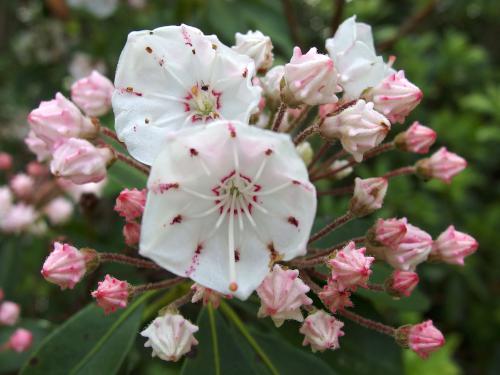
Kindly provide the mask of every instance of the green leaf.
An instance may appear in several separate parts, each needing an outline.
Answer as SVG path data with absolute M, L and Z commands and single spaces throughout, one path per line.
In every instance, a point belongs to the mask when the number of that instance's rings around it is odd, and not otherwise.
M 143 308 L 143 302 L 152 294 L 145 294 L 136 300 L 125 310 L 121 312 L 105 316 L 101 308 L 94 304 L 90 304 L 67 321 L 46 338 L 38 349 L 24 365 L 21 371 L 21 375 L 49 374 L 53 375 L 82 374 L 113 374 L 117 373 L 137 334 L 140 325 Z

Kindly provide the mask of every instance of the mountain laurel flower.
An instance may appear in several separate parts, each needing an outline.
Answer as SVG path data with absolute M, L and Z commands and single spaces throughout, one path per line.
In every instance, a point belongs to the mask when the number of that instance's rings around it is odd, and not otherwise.
M 178 275 L 187 277 L 222 294 L 232 294 L 245 300 L 261 283 L 268 273 L 270 266 L 280 260 L 289 260 L 306 253 L 306 247 L 316 210 L 316 190 L 309 180 L 305 165 L 297 153 L 289 135 L 264 130 L 237 122 L 221 121 L 202 127 L 187 129 L 170 136 L 163 145 L 163 150 L 154 163 L 148 181 L 148 196 L 143 217 L 140 247 L 140 254 L 151 259 L 161 266 Z
M 464 258 L 474 253 L 478 248 L 478 242 L 471 236 L 465 233 L 460 232 L 456 230 L 452 224 L 442 233 L 439 236 L 434 242 L 431 253 L 431 257 L 450 264 L 464 265 Z
M 349 204 L 349 211 L 357 217 L 365 216 L 381 208 L 388 188 L 388 183 L 387 178 L 379 177 L 364 179 L 357 177 L 355 180 L 354 192 Z
M 358 100 L 354 105 L 345 109 L 337 115 L 326 117 L 320 129 L 321 134 L 325 137 L 331 139 L 339 138 L 344 150 L 351 154 L 357 163 L 363 161 L 363 154 L 380 144 L 384 140 L 390 129 L 391 125 L 388 119 L 373 108 L 374 104 L 363 100 Z
M 378 219 L 376 223 L 369 232 L 372 240 L 377 244 L 388 246 L 399 243 L 404 237 L 407 232 L 407 219 L 405 218 L 400 219 L 394 218 L 388 219 Z
M 28 205 L 24 203 L 18 203 L 11 206 L 9 210 L 5 214 L 0 222 L 0 229 L 7 233 L 11 233 L 18 234 L 29 229 L 32 224 L 36 221 L 38 217 L 37 213 L 32 205 Z
M 127 305 L 130 293 L 130 285 L 125 281 L 119 280 L 109 275 L 105 275 L 105 280 L 98 282 L 98 289 L 94 291 L 90 294 L 96 299 L 98 305 L 104 310 L 105 314 L 108 314 L 115 311 L 120 308 L 125 308 Z
M 96 254 L 92 251 L 84 249 L 80 250 L 66 243 L 55 242 L 54 247 L 52 251 L 44 262 L 41 272 L 42 276 L 48 281 L 60 286 L 63 290 L 68 288 L 73 289 L 76 284 L 81 280 L 87 271 L 96 260 Z
M 287 89 L 288 93 L 287 98 L 292 104 L 301 104 L 316 105 L 337 102 L 338 99 L 335 93 L 341 91 L 337 83 L 337 73 L 332 60 L 327 55 L 319 54 L 316 48 L 312 48 L 305 54 L 302 53 L 299 47 L 295 47 L 290 62 L 285 65 L 284 75 L 287 85 Z
M 19 318 L 21 310 L 19 305 L 13 302 L 9 301 L 4 301 L 0 303 L 0 325 L 12 326 L 16 324 Z
M 34 179 L 30 176 L 24 173 L 19 173 L 12 177 L 10 181 L 10 185 L 11 189 L 17 197 L 22 198 L 28 198 L 33 192 L 35 183 Z
M 263 34 L 259 31 L 249 31 L 245 34 L 237 32 L 235 36 L 236 41 L 236 45 L 231 48 L 241 54 L 247 55 L 254 60 L 257 71 L 261 72 L 265 72 L 272 67 L 273 61 L 273 52 L 272 54 L 273 47 L 272 42 L 270 37 Z
M 107 78 L 94 69 L 90 75 L 75 82 L 71 87 L 71 97 L 74 103 L 84 111 L 88 116 L 97 117 L 105 114 L 111 109 L 111 100 L 114 89 L 112 82 Z
M 46 101 L 42 101 L 38 108 L 32 110 L 28 117 L 28 121 L 33 132 L 51 148 L 53 149 L 57 147 L 67 139 L 72 137 L 83 138 L 92 138 L 97 135 L 98 127 L 89 118 L 85 117 L 75 105 L 69 100 L 64 97 L 61 93 L 57 93 L 54 100 Z
M 396 136 L 395 140 L 395 144 L 398 149 L 415 153 L 424 154 L 428 153 L 430 148 L 434 143 L 437 137 L 437 133 L 430 128 L 422 125 L 416 120 L 406 131 L 401 133 Z
M 199 330 L 199 328 L 178 314 L 167 312 L 165 315 L 157 317 L 146 329 L 141 332 L 142 336 L 148 339 L 144 346 L 152 348 L 152 357 L 158 356 L 161 360 L 177 362 L 182 356 L 191 351 L 192 347 L 199 344 L 193 334 Z
M 12 192 L 8 186 L 0 186 L 0 222 L 4 216 L 9 212 L 12 206 L 13 202 L 13 196 Z
M 284 76 L 285 71 L 285 67 L 282 65 L 277 65 L 268 71 L 265 76 L 261 78 L 260 82 L 263 89 L 263 92 L 266 97 L 275 102 L 279 102 L 281 97 L 281 83 Z
M 338 283 L 332 280 L 328 280 L 327 284 L 323 286 L 323 290 L 317 294 L 325 306 L 333 313 L 344 308 L 354 306 L 350 298 L 351 292 L 345 289 L 339 287 Z
M 428 320 L 421 323 L 413 325 L 406 325 L 398 328 L 396 332 L 396 339 L 398 343 L 404 347 L 409 348 L 425 360 L 432 353 L 445 345 L 445 339 L 443 335 L 433 324 L 432 320 Z
M 343 336 L 344 332 L 341 330 L 344 325 L 344 323 L 336 319 L 322 310 L 318 310 L 307 317 L 299 330 L 305 337 L 303 341 L 303 345 L 310 345 L 313 352 L 319 351 L 322 352 L 328 349 L 331 350 L 339 349 L 339 337 Z
M 202 300 L 203 306 L 211 305 L 214 309 L 219 307 L 221 298 L 225 297 L 230 298 L 232 297 L 229 295 L 223 295 L 209 288 L 204 287 L 198 283 L 194 283 L 190 289 L 194 292 L 191 300 L 192 304 Z
M 432 248 L 433 242 L 432 237 L 426 232 L 408 223 L 407 226 L 407 231 L 403 237 L 399 242 L 386 247 L 384 253 L 385 260 L 393 267 L 396 269 L 407 271 L 413 271 L 417 265 L 427 260 Z
M 17 328 L 10 337 L 7 344 L 8 348 L 18 353 L 24 352 L 30 348 L 32 344 L 33 340 L 33 334 L 29 330 L 21 328 Z
M 362 248 L 356 249 L 355 243 L 351 241 L 341 250 L 336 253 L 334 257 L 328 260 L 328 264 L 331 270 L 331 279 L 337 282 L 338 288 L 342 291 L 346 289 L 350 289 L 355 290 L 357 286 L 366 287 L 368 279 L 372 272 L 371 269 L 371 265 L 375 258 L 369 256 L 365 256 L 366 249 Z
M 340 180 L 345 178 L 350 175 L 353 171 L 353 167 L 344 167 L 349 164 L 349 161 L 345 159 L 341 159 L 333 162 L 330 166 L 330 171 L 335 171 L 341 168 L 344 168 L 344 169 L 341 170 L 335 173 L 333 177 L 336 180 Z
M 0 152 L 0 170 L 5 171 L 11 169 L 13 164 L 13 160 L 11 155 L 5 152 Z
M 63 197 L 57 197 L 50 201 L 43 209 L 43 211 L 47 216 L 49 220 L 52 225 L 61 225 L 67 223 L 71 217 L 74 208 L 72 202 L 67 199 Z
M 419 277 L 417 273 L 412 271 L 407 271 L 395 270 L 385 284 L 386 285 L 386 289 L 389 293 L 398 297 L 403 296 L 409 297 L 418 284 L 419 282 Z
M 123 234 L 125 241 L 125 243 L 129 246 L 134 246 L 138 244 L 140 239 L 141 231 L 141 225 L 136 222 L 132 221 L 126 223 L 123 228 Z
M 255 66 L 252 59 L 235 51 L 221 43 L 216 36 L 206 36 L 198 29 L 186 25 L 162 27 L 151 31 L 140 31 L 130 33 L 118 64 L 115 79 L 115 91 L 112 99 L 117 133 L 133 157 L 142 162 L 150 165 L 163 148 L 163 141 L 167 135 L 181 129 L 209 123 L 219 119 L 236 120 L 248 123 L 251 114 L 257 109 L 261 94 L 261 89 L 251 83 L 255 72 Z
M 385 115 L 392 123 L 398 122 L 403 123 L 405 119 L 415 107 L 419 104 L 423 97 L 422 91 L 416 86 L 405 78 L 404 71 L 400 70 L 399 72 L 390 75 L 385 78 L 376 86 L 370 91 L 369 95 L 374 104 L 374 108 Z
M 451 179 L 456 175 L 466 168 L 467 164 L 466 160 L 454 153 L 450 152 L 444 147 L 442 147 L 429 158 L 419 160 L 416 165 L 417 173 L 424 178 L 435 178 L 447 183 L 451 183 Z
M 146 201 L 147 190 L 145 189 L 139 190 L 135 188 L 133 189 L 126 189 L 122 190 L 117 198 L 115 203 L 114 210 L 119 213 L 120 216 L 124 217 L 127 221 L 131 221 L 141 216 L 144 210 L 145 205 Z
M 326 48 L 336 67 L 339 73 L 339 83 L 342 87 L 344 92 L 344 98 L 348 100 L 354 99 L 360 96 L 362 92 L 371 87 L 375 87 L 388 73 L 387 67 L 384 63 L 382 57 L 376 55 L 371 28 L 370 26 L 364 23 L 356 22 L 356 15 L 346 20 L 341 24 L 332 38 L 326 40 Z
M 114 160 L 114 155 L 111 149 L 107 147 L 97 147 L 88 141 L 83 139 L 75 138 L 70 138 L 55 150 L 50 166 L 51 172 L 57 177 L 63 177 L 69 179 L 76 184 L 83 184 L 93 182 L 98 182 L 104 179 L 107 174 L 107 168 Z
M 311 305 L 313 301 L 306 295 L 310 289 L 299 277 L 299 270 L 285 270 L 278 265 L 274 265 L 273 269 L 263 281 L 256 291 L 261 301 L 261 306 L 258 312 L 258 317 L 263 317 L 270 316 L 277 327 L 281 326 L 285 320 L 292 319 L 301 322 L 304 320 L 301 312 L 301 305 Z
M 49 160 L 51 157 L 52 151 L 48 144 L 44 141 L 38 137 L 36 135 L 33 131 L 30 131 L 24 140 L 25 144 L 32 153 L 36 155 L 38 161 L 43 162 Z
M 296 150 L 306 165 L 308 165 L 312 162 L 314 155 L 314 151 L 311 146 L 312 145 L 308 142 L 306 141 L 301 143 L 296 146 Z

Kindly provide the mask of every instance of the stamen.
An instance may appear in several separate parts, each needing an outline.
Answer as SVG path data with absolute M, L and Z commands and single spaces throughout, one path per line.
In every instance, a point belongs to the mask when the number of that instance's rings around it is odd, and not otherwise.
M 212 207 L 207 210 L 197 214 L 186 216 L 189 218 L 201 218 L 209 215 L 220 209 L 220 208 L 226 204 L 227 200 L 223 200 L 216 205 Z
M 229 273 L 230 287 L 229 285 L 230 290 L 235 291 L 230 288 L 235 284 L 237 289 L 236 279 L 235 260 L 235 252 L 234 229 L 234 216 L 233 212 L 235 204 L 236 195 L 234 193 L 231 198 L 230 211 L 228 229 L 228 244 L 229 266 Z
M 242 196 L 246 202 L 247 204 L 251 204 L 252 206 L 257 208 L 257 209 L 265 214 L 270 214 L 268 210 L 258 204 L 257 202 L 253 201 L 249 201 L 247 196 L 245 195 L 247 194 L 243 194 Z
M 235 203 L 236 204 L 235 207 L 236 214 L 238 218 L 239 226 L 240 231 L 243 231 L 244 229 L 243 219 L 241 213 L 240 215 L 241 205 L 241 200 L 238 198 Z
M 275 193 L 288 187 L 292 185 L 294 183 L 290 181 L 280 185 L 279 185 L 273 188 L 263 191 L 254 192 L 253 194 L 254 196 L 258 196 L 269 195 Z
M 193 195 L 199 198 L 211 201 L 221 200 L 223 198 L 227 196 L 227 194 L 220 196 L 211 196 L 200 193 L 192 190 L 184 186 L 182 186 L 180 190 L 192 195 Z
M 246 193 L 250 191 L 251 191 L 260 178 L 269 158 L 265 157 L 262 162 L 256 174 L 252 180 L 252 182 L 241 192 Z

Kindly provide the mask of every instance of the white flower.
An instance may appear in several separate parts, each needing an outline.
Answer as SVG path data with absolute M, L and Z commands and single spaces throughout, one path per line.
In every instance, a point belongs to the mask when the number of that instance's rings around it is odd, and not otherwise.
M 377 56 L 375 51 L 371 27 L 364 23 L 356 22 L 356 16 L 352 16 L 341 24 L 333 38 L 326 39 L 326 48 L 335 65 L 340 77 L 339 83 L 342 87 L 344 91 L 344 97 L 347 99 L 353 99 L 358 97 L 367 88 L 376 86 L 391 71 L 380 56 Z
M 273 55 L 272 51 L 273 47 L 270 37 L 265 35 L 259 31 L 248 31 L 246 34 L 236 33 L 235 37 L 236 41 L 236 45 L 231 47 L 237 52 L 251 57 L 254 61 L 257 70 L 264 72 L 272 66 L 273 62 Z
M 57 197 L 50 201 L 43 209 L 43 211 L 47 216 L 52 225 L 58 225 L 65 224 L 70 218 L 73 212 L 73 204 L 68 199 L 61 197 Z
M 233 294 L 242 299 L 247 298 L 260 284 L 269 271 L 271 265 L 278 260 L 289 260 L 306 252 L 306 246 L 316 209 L 316 194 L 314 186 L 309 182 L 307 170 L 288 135 L 271 132 L 237 122 L 219 121 L 204 127 L 186 129 L 170 136 L 162 151 L 153 164 L 148 183 L 148 197 L 143 217 L 140 247 L 140 253 L 172 272 L 192 279 L 198 283 L 224 294 Z
M 5 214 L 2 219 L 0 223 L 0 229 L 7 233 L 19 233 L 24 230 L 27 230 L 34 223 L 37 218 L 37 215 L 33 206 L 22 203 L 19 203 L 12 206 Z
M 149 31 L 132 32 L 129 36 L 119 61 L 115 79 L 115 92 L 112 100 L 118 137 L 125 142 L 130 153 L 138 160 L 147 164 L 151 164 L 162 148 L 168 134 L 183 128 L 201 125 L 218 119 L 237 120 L 247 123 L 251 115 L 257 108 L 260 98 L 260 88 L 251 84 L 256 69 L 253 62 L 248 56 L 239 54 L 223 44 L 214 36 L 206 36 L 198 29 L 185 25 L 164 27 Z

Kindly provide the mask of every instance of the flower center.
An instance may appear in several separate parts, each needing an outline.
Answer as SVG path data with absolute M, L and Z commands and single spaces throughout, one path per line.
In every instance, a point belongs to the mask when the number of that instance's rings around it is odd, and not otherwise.
M 250 216 L 253 208 L 257 201 L 257 196 L 253 194 L 261 190 L 261 185 L 253 183 L 251 178 L 244 175 L 233 170 L 233 171 L 221 179 L 220 183 L 211 190 L 216 196 L 221 198 L 215 200 L 215 204 L 219 207 L 219 213 L 230 212 L 232 200 L 234 199 L 233 215 L 245 214 L 245 210 Z
M 185 112 L 189 112 L 192 123 L 201 122 L 206 122 L 217 119 L 221 116 L 219 112 L 221 106 L 220 103 L 221 92 L 217 92 L 208 85 L 202 82 L 194 84 L 184 98 L 185 100 L 184 104 L 185 108 Z

